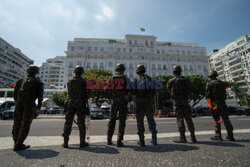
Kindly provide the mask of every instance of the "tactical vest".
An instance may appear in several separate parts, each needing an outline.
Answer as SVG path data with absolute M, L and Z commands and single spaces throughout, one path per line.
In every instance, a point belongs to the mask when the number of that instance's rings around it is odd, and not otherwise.
M 126 75 L 115 75 L 113 76 L 112 76 L 114 87 L 114 89 L 112 91 L 112 95 L 113 99 L 124 99 L 125 97 L 126 95 L 127 97 L 127 92 L 126 88 L 127 84 Z M 119 87 L 118 88 L 119 84 L 118 86 L 119 83 L 121 87 L 121 89 L 118 89 Z M 121 81 L 117 81 L 116 83 L 116 80 L 123 80 L 123 82 Z
M 87 95 L 86 88 L 86 83 L 85 79 L 81 78 L 73 78 L 73 79 L 69 81 L 68 85 L 69 95 L 70 99 L 79 99 L 86 100 Z
M 136 95 L 138 96 L 147 97 L 151 97 L 151 98 L 153 97 L 155 93 L 154 82 L 151 77 L 147 76 L 149 75 L 143 74 L 145 75 L 138 75 L 136 78 Z M 154 83 L 151 83 L 149 86 L 149 82 L 152 82 Z
M 214 80 L 212 81 L 211 82 L 211 90 L 212 100 L 215 101 L 222 101 L 226 100 L 226 90 L 225 86 L 223 82 L 219 80 Z
M 173 81 L 172 85 L 171 90 L 171 97 L 175 99 L 188 99 L 189 91 L 189 83 L 187 79 L 182 76 L 181 77 L 177 77 L 173 78 L 172 83 Z
M 20 88 L 18 92 L 18 100 L 23 101 L 28 101 L 35 100 L 33 96 L 33 88 L 35 81 L 35 77 L 24 77 L 22 80 L 22 82 Z

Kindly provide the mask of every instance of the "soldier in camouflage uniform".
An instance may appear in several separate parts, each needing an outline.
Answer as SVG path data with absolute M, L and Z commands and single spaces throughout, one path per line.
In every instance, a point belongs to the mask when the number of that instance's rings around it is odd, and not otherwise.
M 113 90 L 111 88 L 112 94 L 112 98 L 111 111 L 110 120 L 108 124 L 107 141 L 107 145 L 112 145 L 112 138 L 115 128 L 117 114 L 119 111 L 119 128 L 117 140 L 117 147 L 123 147 L 124 145 L 122 141 L 124 136 L 125 131 L 126 121 L 128 110 L 127 105 L 129 100 L 128 95 L 128 93 L 126 89 L 127 83 L 128 78 L 124 74 L 125 70 L 125 66 L 122 64 L 117 64 L 115 71 L 116 71 L 115 75 L 112 76 L 107 82 L 111 81 L 112 82 L 113 80 L 114 86 Z
M 212 107 L 218 106 L 217 107 L 217 109 L 210 109 L 212 110 L 212 114 L 214 121 L 214 126 L 216 135 L 213 137 L 211 137 L 211 140 L 217 140 L 222 141 L 221 130 L 221 126 L 218 122 L 220 119 L 221 116 L 222 118 L 228 134 L 227 139 L 231 141 L 235 141 L 233 133 L 233 127 L 228 117 L 229 113 L 227 106 L 225 102 L 226 98 L 226 88 L 223 82 L 217 79 L 218 75 L 219 74 L 215 71 L 213 71 L 208 75 L 210 79 L 206 87 L 206 98 L 210 98 L 211 99 Z
M 30 128 L 30 126 L 34 117 L 36 112 L 39 112 L 42 105 L 43 97 L 43 84 L 40 80 L 39 78 L 35 77 L 35 75 L 39 73 L 39 70 L 37 66 L 30 65 L 27 70 L 28 76 L 18 80 L 15 86 L 14 91 L 15 108 L 14 115 L 14 123 L 12 132 L 14 143 L 14 151 L 21 150 L 31 147 L 27 145 L 22 144 L 28 135 Z M 36 99 L 38 99 L 38 105 L 35 104 Z
M 173 68 L 173 72 L 174 76 L 168 83 L 167 88 L 171 95 L 171 97 L 173 101 L 173 109 L 176 114 L 177 118 L 177 121 L 178 129 L 180 133 L 180 139 L 174 140 L 174 142 L 179 143 L 187 143 L 187 141 L 185 135 L 185 129 L 184 118 L 186 121 L 191 135 L 191 139 L 193 143 L 197 142 L 195 135 L 195 130 L 194 125 L 192 120 L 192 116 L 191 109 L 188 102 L 188 97 L 190 92 L 190 88 L 189 81 L 181 75 L 182 70 L 180 66 L 174 66 Z
M 155 93 L 154 88 L 148 86 L 146 82 L 151 81 L 152 78 L 146 74 L 145 75 L 146 70 L 144 65 L 143 65 L 138 64 L 136 68 L 137 77 L 136 78 L 136 93 L 135 91 L 136 99 L 136 114 L 137 124 L 138 130 L 139 140 L 138 144 L 143 147 L 145 146 L 144 135 L 145 130 L 144 125 L 144 118 L 146 114 L 150 133 L 151 131 L 152 135 L 152 140 L 151 142 L 153 145 L 157 145 L 157 135 L 156 124 L 154 118 L 153 119 L 154 111 L 153 105 L 154 103 L 153 98 Z
M 65 148 L 68 148 L 68 143 L 70 132 L 71 134 L 72 125 L 75 114 L 77 115 L 77 121 L 79 130 L 80 140 L 80 149 L 89 145 L 87 142 L 85 142 L 86 131 L 85 116 L 89 115 L 89 111 L 86 105 L 88 100 L 87 96 L 86 87 L 87 85 L 86 80 L 81 77 L 81 76 L 84 72 L 84 68 L 80 66 L 76 66 L 74 71 L 75 75 L 72 79 L 68 81 L 67 85 L 69 97 L 68 103 L 68 107 L 67 112 L 65 118 L 66 120 L 64 126 L 64 130 L 62 135 L 64 139 L 64 142 L 62 146 Z

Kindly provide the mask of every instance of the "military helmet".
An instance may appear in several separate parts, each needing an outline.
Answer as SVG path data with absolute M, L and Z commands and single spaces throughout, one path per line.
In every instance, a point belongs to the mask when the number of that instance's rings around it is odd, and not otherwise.
M 141 73 L 145 73 L 146 71 L 146 69 L 144 65 L 140 64 L 138 66 L 137 64 L 136 71 L 137 74 Z
M 209 71 L 208 77 L 216 77 L 214 78 L 218 77 L 218 73 L 215 71 L 211 71 L 210 73 Z
M 175 65 L 173 68 L 173 72 L 177 72 L 181 73 L 182 71 L 181 67 L 179 65 Z
M 124 64 L 118 63 L 116 66 L 115 71 L 120 72 L 120 71 L 124 71 L 125 69 L 125 68 Z
M 80 66 L 76 66 L 74 70 L 75 75 L 77 73 L 84 73 L 84 68 Z
M 39 68 L 38 67 L 34 65 L 30 65 L 27 70 L 28 75 L 29 74 L 31 74 L 35 75 L 39 73 Z

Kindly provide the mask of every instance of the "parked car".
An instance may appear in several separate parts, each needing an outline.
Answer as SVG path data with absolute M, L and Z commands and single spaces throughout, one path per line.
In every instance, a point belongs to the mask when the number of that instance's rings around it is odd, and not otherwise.
M 250 108 L 245 108 L 244 111 L 246 116 L 249 116 L 250 114 Z
M 40 114 L 47 114 L 48 111 L 47 111 L 46 107 L 41 107 L 40 112 Z
M 97 107 L 92 107 L 94 108 L 90 108 L 90 117 L 93 119 L 102 119 L 106 118 L 105 113 L 107 112 L 101 108 Z
M 229 106 L 231 107 L 228 107 L 230 115 L 245 115 L 245 112 L 243 107 L 235 107 Z
M 14 106 L 10 107 L 10 108 L 3 111 L 1 117 L 3 120 L 10 119 L 8 118 L 13 118 L 15 109 L 15 106 Z
M 105 118 L 109 118 L 110 114 L 110 108 L 105 106 L 101 106 L 101 110 L 102 108 L 104 110 L 104 114 Z
M 60 107 L 52 107 L 48 110 L 48 114 L 60 114 L 61 112 L 62 111 L 58 108 Z
M 9 109 L 16 104 L 15 103 L 14 101 L 6 101 L 4 102 L 0 105 L 0 116 L 3 114 L 1 113 L 7 109 Z

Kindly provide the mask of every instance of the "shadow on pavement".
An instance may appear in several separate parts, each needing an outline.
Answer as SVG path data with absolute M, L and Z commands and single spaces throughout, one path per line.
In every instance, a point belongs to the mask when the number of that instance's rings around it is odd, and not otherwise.
M 236 138 L 236 142 L 245 143 L 249 143 L 250 141 L 250 140 L 246 139 L 245 141 L 245 139 L 241 140 L 237 140 Z
M 70 147 L 67 149 L 75 149 L 79 150 L 92 152 L 95 153 L 110 154 L 117 154 L 120 152 L 115 148 L 114 148 L 104 145 L 91 145 L 87 147 L 83 148 L 79 148 L 79 145 L 72 145 L 75 147 Z
M 40 149 L 36 150 L 26 149 L 28 150 L 18 151 L 16 153 L 23 157 L 27 159 L 42 159 L 55 157 L 59 155 L 59 152 L 53 151 L 54 150 L 44 149 Z
M 135 150 L 135 151 L 139 151 L 156 152 L 160 152 L 158 153 L 166 152 L 181 151 L 185 151 L 198 150 L 199 148 L 200 147 L 187 145 L 181 144 L 159 144 L 155 146 L 146 145 L 148 146 L 143 147 L 132 145 L 126 145 L 123 147 L 127 148 L 131 148 Z
M 198 141 L 197 145 L 198 144 L 201 144 L 215 146 L 231 147 L 246 147 L 243 145 L 235 143 L 239 141 L 236 141 L 235 142 L 223 141 L 219 142 L 221 141 Z

